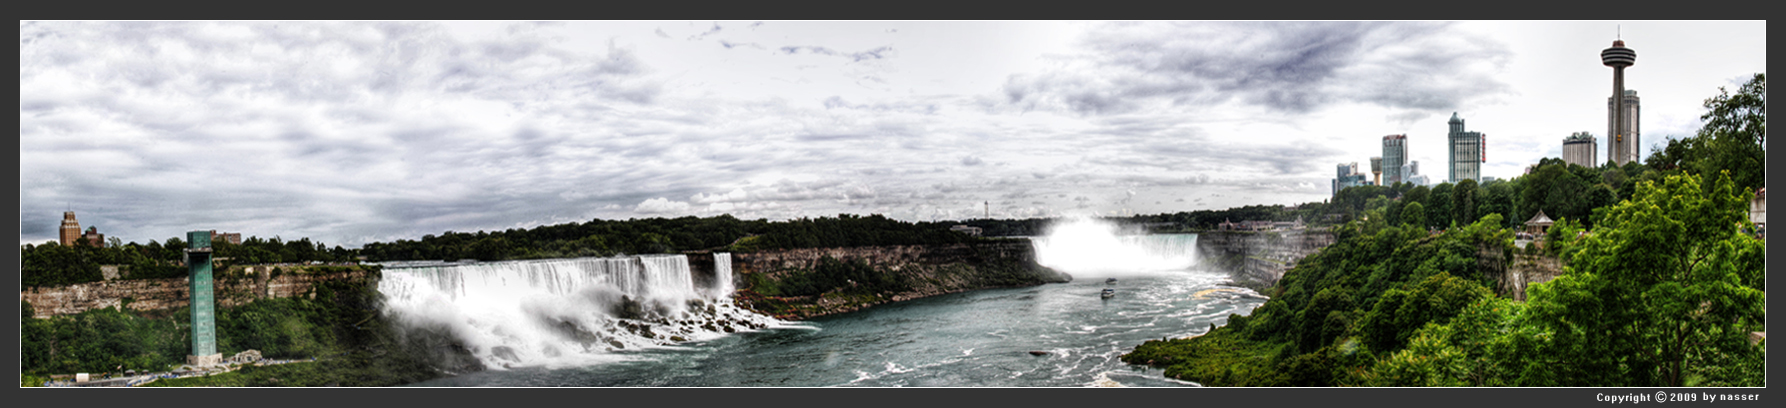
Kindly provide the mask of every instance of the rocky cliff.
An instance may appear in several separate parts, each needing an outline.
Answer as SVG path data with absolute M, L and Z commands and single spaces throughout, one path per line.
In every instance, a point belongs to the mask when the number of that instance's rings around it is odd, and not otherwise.
M 1293 230 L 1276 232 L 1231 231 L 1208 231 L 1197 234 L 1197 249 L 1202 263 L 1230 273 L 1233 284 L 1265 293 L 1281 278 L 1286 271 L 1307 255 L 1312 254 L 1334 243 L 1335 238 L 1330 232 L 1319 230 Z
M 1031 286 L 1054 282 L 1070 282 L 1071 276 L 1036 264 L 1033 246 L 1026 240 L 1015 239 L 990 242 L 951 245 L 789 249 L 732 254 L 733 279 L 738 290 L 734 297 L 740 305 L 779 318 L 796 320 L 857 310 L 874 305 L 985 288 Z M 782 293 L 794 285 L 823 280 L 817 274 L 827 273 L 826 265 L 864 264 L 892 290 L 879 290 L 868 287 L 866 282 L 848 281 L 834 287 L 820 288 L 824 293 L 788 296 Z
M 1498 295 L 1520 301 L 1526 301 L 1526 289 L 1529 284 L 1547 282 L 1563 273 L 1563 263 L 1558 257 L 1537 253 L 1524 253 L 1520 251 L 1505 251 L 1483 250 L 1479 255 L 1479 261 L 1485 277 L 1496 283 L 1494 289 Z M 1500 260 L 1511 255 L 1512 263 Z
M 89 309 L 115 307 L 139 311 L 161 311 L 181 308 L 189 305 L 190 295 L 187 278 L 168 278 L 164 279 L 115 280 L 54 287 L 28 288 L 20 292 L 20 300 L 28 302 L 33 306 L 37 318 L 76 314 Z M 363 280 L 376 273 L 376 269 L 355 267 L 315 267 L 300 265 L 270 266 L 233 267 L 214 276 L 214 294 L 218 308 L 226 308 L 249 303 L 262 298 L 279 298 L 308 295 L 315 282 L 337 280 Z

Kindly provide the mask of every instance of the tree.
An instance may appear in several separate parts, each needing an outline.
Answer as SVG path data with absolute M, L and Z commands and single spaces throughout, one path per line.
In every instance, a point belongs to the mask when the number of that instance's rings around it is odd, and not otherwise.
M 1418 202 L 1409 202 L 1403 209 L 1401 219 L 1402 224 L 1412 226 L 1419 229 L 1425 229 L 1427 224 L 1425 216 L 1425 207 Z
M 1478 196 L 1478 183 L 1474 180 L 1465 179 L 1459 182 L 1454 186 L 1451 192 L 1452 202 L 1451 220 L 1458 224 L 1466 224 L 1475 222 L 1478 218 L 1477 214 Z
M 1764 326 L 1765 243 L 1741 232 L 1749 191 L 1737 189 L 1726 171 L 1720 173 L 1715 183 L 1703 188 L 1698 174 L 1668 176 L 1663 183 L 1644 183 L 1632 199 L 1612 206 L 1581 247 L 1563 275 L 1550 282 L 1530 286 L 1530 321 L 1551 334 L 1545 351 L 1555 359 L 1544 362 L 1549 384 L 1583 386 L 1685 386 L 1689 374 L 1724 356 L 1756 354 L 1746 337 Z
M 1524 222 L 1523 218 L 1518 220 L 1513 211 L 1514 189 L 1511 182 L 1497 180 L 1483 185 L 1478 191 L 1478 203 L 1476 213 L 1480 216 L 1485 216 L 1489 214 L 1501 214 L 1503 218 L 1515 222 Z
M 1704 174 L 1712 174 L 1719 170 L 1729 170 L 1737 188 L 1757 188 L 1765 185 L 1766 82 L 1764 73 L 1758 73 L 1740 87 L 1737 94 L 1731 95 L 1721 86 L 1718 95 L 1706 100 L 1704 105 L 1709 111 L 1701 117 L 1707 122 L 1699 134 L 1710 154 L 1703 157 L 1700 171 Z
M 1541 165 L 1531 174 L 1522 177 L 1523 189 L 1520 193 L 1517 219 L 1521 222 L 1535 216 L 1540 209 L 1553 219 L 1565 217 L 1578 220 L 1587 219 L 1593 208 L 1588 202 L 1589 185 L 1569 171 L 1564 164 Z
M 1719 94 L 1703 102 L 1707 112 L 1701 117 L 1707 122 L 1693 138 L 1670 138 L 1665 146 L 1653 149 L 1644 167 L 1660 171 L 1683 171 L 1708 177 L 1721 171 L 1730 171 L 1733 181 L 1738 188 L 1759 188 L 1765 186 L 1766 153 L 1765 148 L 1765 74 L 1756 74 L 1733 95 L 1720 86 Z M 1636 175 L 1628 164 L 1625 170 L 1628 178 Z
M 1436 228 L 1447 228 L 1451 223 L 1452 219 L 1453 193 L 1456 185 L 1449 183 L 1442 183 L 1432 189 L 1431 194 L 1426 201 L 1428 226 Z

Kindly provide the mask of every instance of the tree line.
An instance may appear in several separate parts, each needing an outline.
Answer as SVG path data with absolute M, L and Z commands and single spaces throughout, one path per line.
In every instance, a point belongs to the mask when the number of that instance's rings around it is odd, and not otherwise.
M 438 236 L 428 235 L 420 239 L 369 243 L 358 251 L 372 261 L 477 259 L 481 261 L 666 253 L 706 250 L 744 252 L 776 249 L 894 245 L 926 245 L 967 243 L 978 239 L 949 229 L 954 224 L 894 220 L 878 214 L 866 216 L 841 214 L 836 217 L 803 218 L 784 221 L 741 220 L 731 216 L 630 219 L 622 221 L 597 219 L 584 223 L 569 223 L 525 229 L 475 233 L 449 232 Z
M 101 265 L 117 265 L 122 267 L 123 279 L 185 278 L 189 270 L 184 266 L 187 243 L 178 236 L 161 241 L 150 241 L 146 244 L 114 242 L 102 248 L 81 243 L 65 246 L 53 241 L 42 244 L 21 245 L 21 286 L 26 287 L 56 286 L 103 280 Z M 358 252 L 337 246 L 332 248 L 306 238 L 286 242 L 277 237 L 269 239 L 250 237 L 238 245 L 220 240 L 212 242 L 213 258 L 222 266 L 276 263 L 343 262 L 354 260 Z

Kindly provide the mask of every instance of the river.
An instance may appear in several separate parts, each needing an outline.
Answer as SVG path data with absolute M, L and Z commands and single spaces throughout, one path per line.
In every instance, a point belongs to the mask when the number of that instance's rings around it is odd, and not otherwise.
M 430 387 L 535 387 L 540 386 L 643 387 L 664 386 L 895 387 L 899 386 L 982 387 L 1195 386 L 1162 377 L 1161 370 L 1121 363 L 1119 356 L 1145 340 L 1196 335 L 1224 322 L 1231 313 L 1247 314 L 1265 300 L 1247 289 L 1224 286 L 1226 275 L 1198 269 L 1194 258 L 1195 235 L 1116 236 L 1095 224 L 1077 231 L 1064 226 L 1047 237 L 1036 237 L 1038 262 L 1074 274 L 1074 282 L 1021 288 L 979 290 L 896 303 L 799 322 L 768 322 L 767 327 L 730 333 L 689 333 L 696 340 L 667 345 L 634 339 L 618 339 L 633 347 L 579 353 L 556 351 L 564 346 L 527 347 L 540 339 L 516 335 L 513 325 L 461 325 L 466 338 L 509 336 L 483 347 L 508 349 L 508 353 L 482 353 L 488 365 L 504 367 L 413 384 Z M 462 311 L 448 314 L 447 321 L 480 320 Z M 1104 288 L 1116 289 L 1116 296 L 1104 300 L 1098 295 Z M 433 309 L 442 309 L 441 299 L 423 301 Z M 502 316 L 486 316 L 480 321 L 503 320 Z M 683 329 L 664 327 L 659 332 L 668 333 Z M 404 275 L 403 268 L 386 274 Z

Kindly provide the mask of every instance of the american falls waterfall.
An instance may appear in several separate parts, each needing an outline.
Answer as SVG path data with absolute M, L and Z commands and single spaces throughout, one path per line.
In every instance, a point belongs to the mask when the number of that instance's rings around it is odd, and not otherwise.
M 379 289 L 385 296 L 385 312 L 408 330 L 425 330 L 450 336 L 489 368 L 579 365 L 625 358 L 614 351 L 671 346 L 677 343 L 713 339 L 729 333 L 778 326 L 784 323 L 734 306 L 729 298 L 732 291 L 730 255 L 722 252 L 713 255 L 715 276 L 708 287 L 696 287 L 687 255 L 648 255 L 602 258 L 580 258 L 455 264 L 441 263 L 399 263 L 387 265 Z

